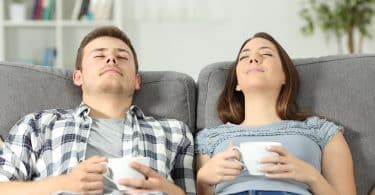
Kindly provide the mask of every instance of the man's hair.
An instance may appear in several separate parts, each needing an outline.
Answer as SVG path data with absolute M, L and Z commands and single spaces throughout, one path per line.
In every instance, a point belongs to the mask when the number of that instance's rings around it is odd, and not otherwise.
M 77 52 L 75 68 L 77 70 L 82 70 L 82 65 L 83 51 L 86 45 L 96 38 L 103 37 L 107 36 L 108 37 L 116 38 L 121 40 L 130 48 L 134 58 L 135 68 L 136 74 L 138 71 L 138 62 L 136 53 L 134 48 L 130 40 L 126 34 L 118 28 L 114 26 L 103 26 L 105 27 L 100 27 L 95 29 L 86 35 L 81 42 Z
M 240 91 L 236 91 L 236 87 L 238 83 L 236 71 L 236 68 L 239 61 L 239 55 L 244 46 L 251 40 L 255 38 L 262 38 L 268 40 L 275 46 L 280 57 L 283 71 L 285 75 L 285 83 L 282 87 L 279 94 L 276 105 L 276 110 L 279 117 L 284 120 L 303 120 L 312 115 L 312 113 L 299 112 L 296 101 L 299 85 L 299 78 L 298 73 L 292 61 L 287 53 L 273 37 L 266 33 L 261 32 L 254 35 L 254 36 L 246 40 L 242 45 L 235 61 L 230 67 L 224 88 L 219 97 L 217 107 L 218 114 L 223 123 L 230 122 L 236 124 L 240 124 L 244 120 L 245 114 L 245 105 L 244 94 Z

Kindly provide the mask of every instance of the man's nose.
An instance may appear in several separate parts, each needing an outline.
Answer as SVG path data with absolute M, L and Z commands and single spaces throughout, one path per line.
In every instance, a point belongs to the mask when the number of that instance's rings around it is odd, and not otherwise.
M 116 64 L 116 62 L 117 62 L 115 57 L 111 56 L 107 58 L 106 63 L 109 64 Z
M 251 58 L 249 62 L 252 63 L 259 63 L 259 60 L 255 58 Z

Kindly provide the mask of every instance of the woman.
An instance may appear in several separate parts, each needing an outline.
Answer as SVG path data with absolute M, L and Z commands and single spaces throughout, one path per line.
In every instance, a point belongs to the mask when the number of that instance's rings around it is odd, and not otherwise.
M 268 194 L 306 194 L 323 195 L 356 194 L 351 153 L 342 133 L 342 128 L 329 121 L 299 111 L 296 102 L 299 80 L 298 74 L 290 58 L 283 48 L 269 35 L 265 33 L 257 33 L 251 38 L 245 41 L 242 46 L 235 62 L 230 68 L 224 89 L 218 100 L 218 114 L 224 125 L 200 131 L 196 137 L 197 169 L 197 180 L 198 194 Z M 242 166 L 240 154 L 233 147 L 247 141 L 274 141 L 281 142 L 283 146 L 271 146 L 268 150 L 279 154 L 275 157 L 264 157 L 261 161 L 261 166 L 257 168 L 265 174 L 261 176 L 253 176 Z

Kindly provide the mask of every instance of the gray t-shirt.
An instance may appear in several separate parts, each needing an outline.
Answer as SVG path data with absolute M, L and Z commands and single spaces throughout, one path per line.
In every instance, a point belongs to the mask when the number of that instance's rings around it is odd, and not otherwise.
M 311 117 L 303 121 L 298 121 L 286 120 L 267 125 L 254 127 L 248 126 L 241 126 L 229 123 L 214 128 L 204 129 L 197 133 L 195 140 L 195 153 L 207 154 L 211 157 L 214 155 L 227 149 L 229 143 L 234 142 L 238 147 L 241 142 L 254 141 L 272 141 L 281 142 L 286 149 L 298 158 L 309 163 L 318 170 L 321 170 L 321 153 L 324 147 L 333 135 L 344 128 L 338 126 L 333 123 L 317 117 Z M 311 194 L 306 184 L 299 182 L 281 180 L 269 179 L 264 176 L 256 176 L 250 175 L 245 168 L 236 179 L 220 183 L 215 186 L 215 190 L 216 194 L 230 194 L 244 191 L 255 190 L 273 190 L 291 192 L 299 194 L 307 195 Z
M 85 158 L 87 159 L 95 155 L 105 156 L 109 158 L 122 157 L 122 139 L 124 128 L 123 120 L 119 119 L 96 119 L 92 118 L 92 125 L 90 130 L 90 134 L 88 140 Z
M 95 155 L 106 156 L 107 158 L 111 158 L 122 157 L 122 139 L 124 128 L 123 120 L 119 119 L 120 120 L 112 119 L 96 119 L 92 118 L 92 125 L 91 127 L 87 145 L 85 158 L 87 159 Z M 109 181 L 104 178 L 104 194 L 109 194 L 113 195 L 118 194 L 123 194 L 117 190 L 116 185 Z

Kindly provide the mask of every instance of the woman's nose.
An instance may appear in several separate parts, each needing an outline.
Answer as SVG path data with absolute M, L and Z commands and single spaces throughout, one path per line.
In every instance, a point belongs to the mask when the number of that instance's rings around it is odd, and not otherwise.
M 255 62 L 253 63 L 259 63 L 259 60 L 255 58 L 251 58 L 249 62 L 251 63 Z
M 254 63 L 259 64 L 263 61 L 262 60 L 260 56 L 261 55 L 254 55 L 250 57 L 249 62 L 250 64 Z

